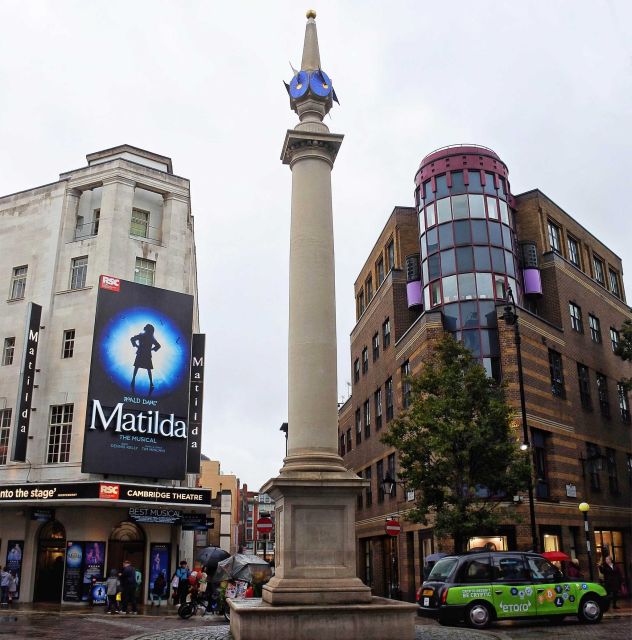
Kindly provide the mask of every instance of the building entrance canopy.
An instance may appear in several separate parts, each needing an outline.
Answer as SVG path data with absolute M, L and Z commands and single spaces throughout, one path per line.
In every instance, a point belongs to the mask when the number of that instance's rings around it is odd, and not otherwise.
M 110 482 L 77 482 L 72 483 L 21 484 L 17 485 L 0 485 L 0 504 L 15 503 L 26 505 L 40 506 L 44 503 L 52 503 L 57 505 L 78 503 L 89 504 L 136 503 L 170 505 L 211 506 L 211 491 L 204 489 L 133 484 Z

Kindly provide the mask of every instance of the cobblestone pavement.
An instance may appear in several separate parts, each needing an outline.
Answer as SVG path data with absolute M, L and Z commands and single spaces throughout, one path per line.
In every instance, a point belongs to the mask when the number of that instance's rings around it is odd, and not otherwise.
M 0 640 L 4 637 L 20 640 L 40 639 L 51 640 L 76 640 L 83 637 L 98 638 L 102 640 L 232 640 L 228 626 L 222 617 L 214 616 L 196 617 L 186 621 L 179 620 L 173 611 L 168 614 L 148 610 L 147 615 L 108 616 L 103 614 L 86 611 L 51 611 L 47 612 L 27 610 L 9 611 L 3 608 L 0 612 Z M 593 640 L 597 637 L 612 640 L 629 640 L 632 636 L 632 616 L 628 615 L 616 619 L 609 616 L 598 626 L 584 625 L 571 618 L 558 625 L 552 625 L 544 621 L 516 622 L 505 622 L 493 625 L 487 632 L 475 631 L 462 627 L 441 627 L 435 621 L 418 618 L 416 629 L 416 640 L 527 640 L 546 638 L 558 640 Z M 389 637 L 388 630 L 384 631 L 385 640 Z

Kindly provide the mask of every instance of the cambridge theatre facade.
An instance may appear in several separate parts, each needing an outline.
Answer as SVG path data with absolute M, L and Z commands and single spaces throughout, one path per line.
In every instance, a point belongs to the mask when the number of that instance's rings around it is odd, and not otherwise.
M 79 602 L 88 598 L 88 584 L 129 559 L 142 574 L 143 600 L 157 574 L 163 571 L 169 580 L 179 558 L 192 560 L 194 528 L 205 527 L 211 492 L 195 488 L 195 475 L 199 470 L 200 429 L 203 358 L 203 336 L 199 336 L 195 250 L 189 181 L 173 174 L 170 158 L 125 145 L 88 155 L 87 166 L 61 174 L 57 182 L 0 198 L 0 277 L 6 296 L 0 309 L 0 561 L 20 573 L 20 601 Z

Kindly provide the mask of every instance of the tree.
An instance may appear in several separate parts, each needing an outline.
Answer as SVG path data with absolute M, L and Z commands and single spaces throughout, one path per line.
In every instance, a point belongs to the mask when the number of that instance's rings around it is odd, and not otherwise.
M 632 320 L 626 319 L 621 327 L 619 339 L 619 344 L 615 352 L 623 361 L 632 361 Z M 632 389 L 632 378 L 629 378 L 622 381 L 626 390 Z
M 447 333 L 435 346 L 433 354 L 417 377 L 411 379 L 412 391 L 411 405 L 391 426 L 381 441 L 398 449 L 400 460 L 400 477 L 409 488 L 418 490 L 416 503 L 407 518 L 427 525 L 429 516 L 433 517 L 437 535 L 454 537 L 455 552 L 462 552 L 469 537 L 495 525 L 507 514 L 506 500 L 511 500 L 515 494 L 527 488 L 530 471 L 528 455 L 519 449 L 518 438 L 511 425 L 515 410 L 505 401 L 504 387 L 488 377 L 485 371 L 468 349 Z

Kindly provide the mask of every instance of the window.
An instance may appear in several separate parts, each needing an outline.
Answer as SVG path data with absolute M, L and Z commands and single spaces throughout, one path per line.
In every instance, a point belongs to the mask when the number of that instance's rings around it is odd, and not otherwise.
M 567 236 L 567 240 L 568 254 L 569 259 L 572 264 L 581 269 L 580 255 L 579 248 L 579 243 L 572 236 Z
M 618 349 L 619 345 L 619 331 L 611 327 L 610 329 L 610 333 L 611 347 L 613 352 L 616 353 Z
M 386 422 L 390 421 L 393 417 L 393 385 L 392 378 L 390 378 L 385 382 L 386 402 Z
M 560 228 L 555 224 L 549 220 L 548 223 L 548 231 L 549 243 L 552 250 L 556 252 L 561 254 Z
M 617 385 L 618 400 L 619 402 L 620 416 L 623 423 L 630 424 L 630 416 L 629 405 L 626 388 L 624 383 L 620 382 Z
M 48 464 L 62 463 L 68 462 L 70 458 L 70 448 L 73 414 L 73 404 L 66 404 L 64 405 L 52 405 L 50 409 L 49 436 L 48 442 L 47 461 Z
M 540 582 L 555 582 L 560 580 L 563 576 L 561 571 L 544 558 L 536 556 L 525 556 L 533 581 Z
M 589 324 L 591 336 L 592 341 L 598 344 L 602 342 L 602 339 L 599 319 L 595 316 L 589 313 Z
M 28 266 L 24 266 L 14 267 L 13 270 L 10 289 L 10 300 L 16 300 L 24 298 L 25 294 L 26 282 Z
M 562 358 L 561 354 L 549 348 L 549 360 L 550 368 L 551 386 L 552 394 L 557 397 L 563 398 L 565 394 L 564 386 L 563 369 Z
M 356 304 L 357 318 L 359 318 L 364 312 L 366 307 L 365 302 L 364 290 L 362 288 L 357 296 L 356 300 Z
M 136 257 L 134 281 L 137 283 L 143 284 L 154 287 L 156 262 L 151 260 Z
M 606 376 L 600 373 L 596 373 L 598 396 L 601 414 L 606 417 L 610 416 L 609 398 L 608 395 L 607 380 Z
M 619 490 L 616 457 L 616 453 L 614 449 L 606 448 L 606 463 L 608 475 L 609 487 L 610 494 L 619 495 Z
M 372 340 L 372 352 L 373 362 L 374 362 L 379 359 L 379 333 L 376 332 L 373 337 Z
M 631 488 L 632 486 L 632 454 L 627 454 L 626 461 L 627 467 L 628 483 Z
M 583 328 L 582 315 L 581 308 L 573 302 L 569 302 L 569 308 L 571 323 L 571 327 L 575 332 L 583 333 Z
M 370 431 L 371 415 L 370 402 L 368 398 L 364 403 L 363 407 L 364 417 L 364 431 L 365 439 L 370 437 Z
M 352 432 L 350 428 L 348 428 L 346 434 L 347 452 L 350 452 L 352 449 Z
M 390 453 L 387 458 L 387 475 L 394 481 L 396 477 L 395 464 L 395 453 Z M 396 498 L 397 486 L 398 485 L 394 484 L 392 491 L 390 495 L 391 498 Z
M 383 341 L 382 342 L 384 351 L 390 344 L 391 332 L 390 320 L 388 317 L 384 322 L 382 326 Z
M 68 329 L 63 332 L 62 350 L 61 357 L 65 359 L 73 357 L 74 350 L 75 336 L 75 329 Z
M 372 476 L 372 472 L 371 467 L 367 467 L 364 472 L 364 477 L 369 483 L 366 488 L 365 503 L 367 507 L 372 506 L 372 488 L 371 484 Z
M 366 346 L 362 351 L 362 371 L 363 375 L 367 373 L 368 371 L 369 366 L 368 349 Z
M 381 460 L 376 463 L 376 476 L 378 491 L 378 503 L 382 503 L 384 500 L 384 491 L 382 481 L 384 478 L 383 464 L 383 460 Z
M 381 285 L 385 278 L 384 262 L 382 256 L 377 260 L 376 265 L 377 284 L 378 288 Z
M 369 276 L 366 281 L 365 283 L 366 297 L 367 304 L 370 302 L 373 296 L 373 289 L 372 276 Z
M 362 492 L 357 493 L 357 507 L 356 507 L 358 511 L 362 509 L 363 509 L 363 499 L 364 497 Z M 363 471 L 358 471 L 357 475 L 358 475 L 359 478 L 363 478 Z
M 490 556 L 486 555 L 470 559 L 464 562 L 460 568 L 456 579 L 460 583 L 471 583 L 490 582 L 492 579 L 492 572 L 490 562 Z
M 362 431 L 361 412 L 359 407 L 355 412 L 355 423 L 356 443 L 357 447 L 362 441 Z
M 592 409 L 592 404 L 590 390 L 589 368 L 579 362 L 577 365 L 579 388 L 580 398 L 582 407 L 589 410 Z
M 610 290 L 616 297 L 621 297 L 620 290 L 619 281 L 619 277 L 618 273 L 614 270 L 610 268 L 609 271 L 609 280 Z
M 388 268 L 390 270 L 395 268 L 395 257 L 394 246 L 394 242 L 391 238 L 386 247 L 387 258 Z
M 360 362 L 358 358 L 354 362 L 354 383 L 358 383 L 360 379 Z
M 382 391 L 379 387 L 374 393 L 374 402 L 376 421 L 376 430 L 381 429 L 382 423 Z
M 70 290 L 85 288 L 86 282 L 88 262 L 88 256 L 80 256 L 82 257 L 73 258 L 71 262 L 70 283 Z
M 15 337 L 8 337 L 4 339 L 4 345 L 2 355 L 2 365 L 5 366 L 12 365 L 13 363 L 15 347 Z
M 593 265 L 594 279 L 600 284 L 605 286 L 605 274 L 604 263 L 601 259 L 594 255 L 593 256 Z
M 530 581 L 531 577 L 525 567 L 523 557 L 519 555 L 509 555 L 505 556 L 496 554 L 493 557 L 493 563 L 495 570 L 495 581 L 500 582 L 521 582 Z
M 547 440 L 549 436 L 547 432 L 536 429 L 532 429 L 533 460 L 535 473 L 535 485 L 536 497 L 539 499 L 547 499 L 550 497 L 549 490 L 548 473 L 547 456 Z
M 93 221 L 91 224 L 91 231 L 92 235 L 98 235 L 100 220 L 100 208 L 96 209 L 94 209 L 93 214 Z
M 130 235 L 146 238 L 148 237 L 149 222 L 150 212 L 134 208 L 132 212 L 130 231 Z
M 598 491 L 600 488 L 600 472 L 602 464 L 601 460 L 602 460 L 601 452 L 599 446 L 589 442 L 586 443 L 587 455 L 586 464 L 590 482 L 591 489 Z
M 343 456 L 346 454 L 346 437 L 344 431 L 340 436 L 340 455 Z
M 9 437 L 12 409 L 5 409 L 0 411 L 0 465 L 7 464 L 9 445 Z
M 410 367 L 408 359 L 401 367 L 402 387 L 402 402 L 404 409 L 408 407 L 411 401 L 411 394 L 412 390 L 411 383 L 409 379 L 410 373 Z

